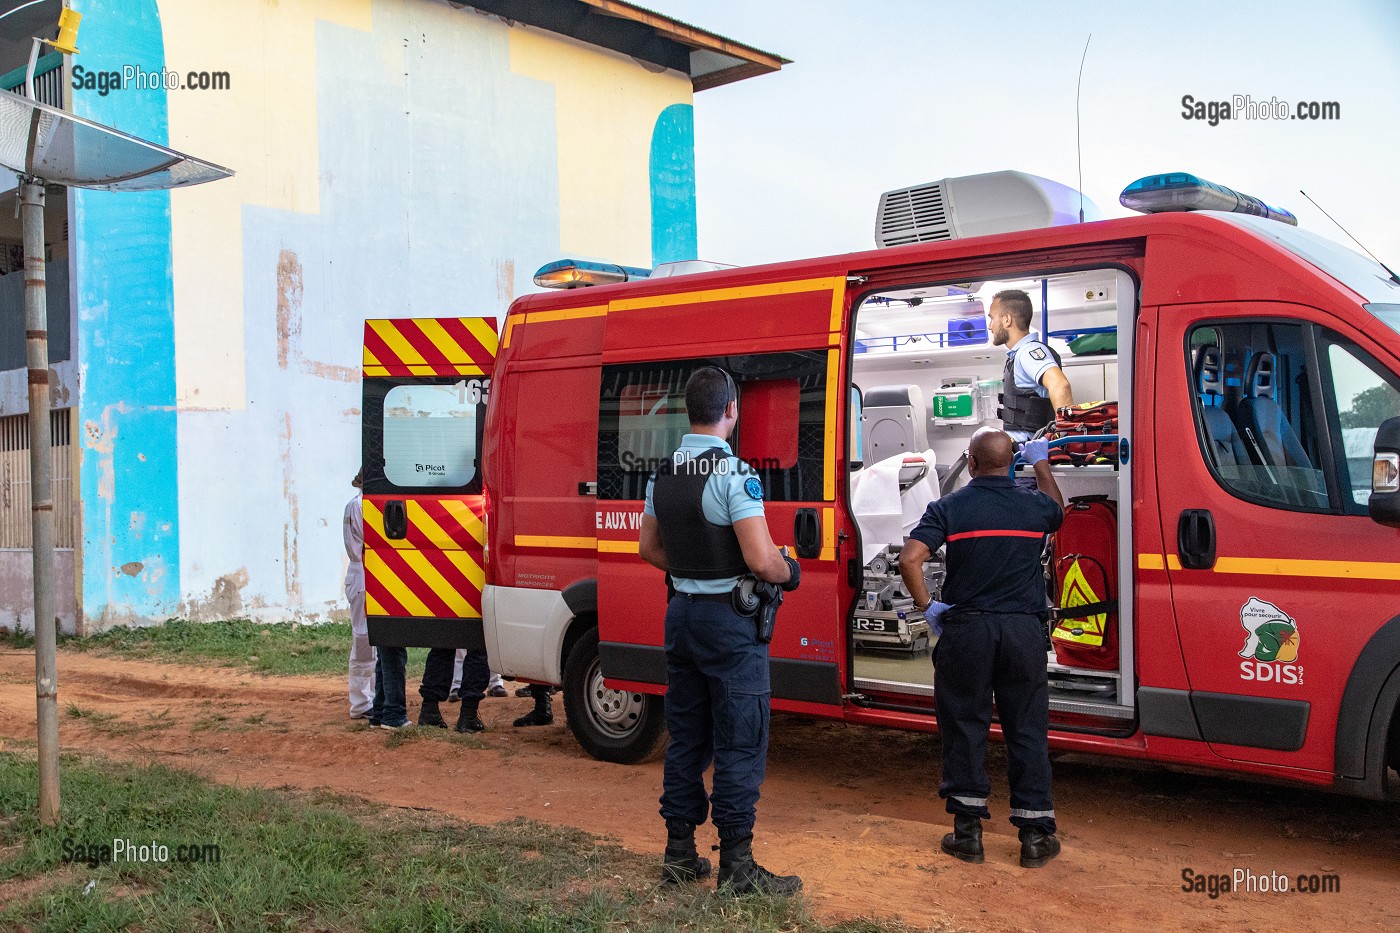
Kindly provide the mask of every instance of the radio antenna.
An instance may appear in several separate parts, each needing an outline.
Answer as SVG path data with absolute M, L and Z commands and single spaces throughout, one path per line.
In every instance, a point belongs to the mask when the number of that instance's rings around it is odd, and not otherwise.
M 1400 285 L 1400 277 L 1368 249 L 1355 237 L 1303 190 L 1299 189 L 1301 194 L 1321 212 L 1334 224 L 1390 275 L 1392 281 Z
M 1082 166 L 1082 145 L 1080 139 L 1080 101 L 1083 71 L 1089 45 L 1092 38 L 1091 32 L 1086 40 L 1079 69 L 1076 93 L 1076 143 L 1078 170 L 1079 211 L 1079 224 L 1085 221 Z

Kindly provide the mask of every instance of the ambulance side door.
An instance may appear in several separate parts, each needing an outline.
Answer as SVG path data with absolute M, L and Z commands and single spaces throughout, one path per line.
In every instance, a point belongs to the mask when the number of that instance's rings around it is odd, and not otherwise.
M 1202 738 L 1222 758 L 1323 771 L 1332 770 L 1337 719 L 1347 678 L 1365 642 L 1395 611 L 1400 591 L 1392 562 L 1396 532 L 1371 522 L 1365 513 L 1370 479 L 1365 466 L 1348 463 L 1357 394 L 1369 391 L 1394 409 L 1400 404 L 1396 378 L 1365 338 L 1313 308 L 1283 303 L 1242 302 L 1162 308 L 1155 421 L 1158 483 L 1166 567 L 1195 718 Z
M 853 531 L 836 490 L 846 454 L 838 449 L 838 419 L 846 416 L 840 330 L 845 292 L 845 278 L 820 278 L 615 301 L 610 305 L 604 347 L 599 429 L 598 534 L 600 655 L 609 683 L 656 692 L 665 686 L 663 623 L 666 593 L 662 574 L 639 559 L 636 548 L 646 480 L 657 463 L 675 449 L 689 424 L 684 405 L 684 383 L 696 368 L 709 364 L 725 367 L 734 378 L 739 397 L 739 423 L 731 441 L 735 453 L 763 484 L 765 515 L 774 543 L 787 546 L 802 566 L 802 586 L 786 596 L 771 646 L 773 707 L 839 717 L 846 664 L 841 626 L 854 595 L 843 569 Z
M 482 436 L 497 343 L 495 318 L 367 320 L 364 353 L 363 453 L 364 560 L 366 575 L 366 608 L 371 642 L 375 645 L 484 648 L 481 617 L 485 536 L 481 468 Z

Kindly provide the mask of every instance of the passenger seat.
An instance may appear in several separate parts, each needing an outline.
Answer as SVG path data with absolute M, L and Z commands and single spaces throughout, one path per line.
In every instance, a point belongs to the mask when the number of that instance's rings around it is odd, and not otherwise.
M 1247 467 L 1250 463 L 1246 447 L 1232 420 L 1222 406 L 1225 398 L 1225 369 L 1221 350 L 1214 346 L 1201 346 L 1196 349 L 1194 366 L 1195 380 L 1201 401 L 1203 422 L 1205 427 L 1212 459 L 1217 467 Z
M 1241 430 L 1265 465 L 1283 467 L 1297 467 L 1311 471 L 1313 467 L 1289 421 L 1276 402 L 1276 357 L 1272 352 L 1260 351 L 1255 353 L 1250 363 L 1244 387 L 1244 396 L 1238 404 L 1236 414 Z
M 861 417 L 866 467 L 893 456 L 923 452 L 928 449 L 927 428 L 927 408 L 922 394 L 918 385 L 892 385 L 871 388 L 865 392 Z

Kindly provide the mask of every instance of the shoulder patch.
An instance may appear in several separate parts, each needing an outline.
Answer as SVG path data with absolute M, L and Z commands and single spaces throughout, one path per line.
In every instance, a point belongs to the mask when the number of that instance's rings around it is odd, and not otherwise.
M 761 481 L 756 477 L 750 477 L 745 480 L 744 487 L 745 492 L 751 499 L 758 500 L 763 500 L 763 491 Z
M 1030 350 L 1028 355 L 1033 359 L 1039 361 L 1046 359 L 1047 353 L 1043 347 L 1037 347 Z

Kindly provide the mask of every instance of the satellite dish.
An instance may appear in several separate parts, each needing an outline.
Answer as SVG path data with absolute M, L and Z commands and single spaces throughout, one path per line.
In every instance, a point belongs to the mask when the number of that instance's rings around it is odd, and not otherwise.
M 0 91 L 0 165 L 20 174 L 54 184 L 112 191 L 150 191 L 199 184 L 232 176 L 231 170 L 144 140 L 7 91 Z

